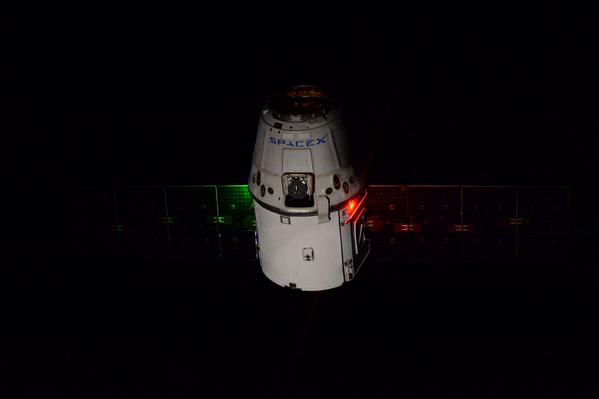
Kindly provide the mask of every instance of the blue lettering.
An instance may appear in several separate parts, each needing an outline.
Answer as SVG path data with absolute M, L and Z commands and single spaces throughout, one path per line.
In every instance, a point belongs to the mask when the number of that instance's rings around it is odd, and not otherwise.
M 317 139 L 299 140 L 295 141 L 273 138 L 275 137 L 269 137 L 270 144 L 280 145 L 284 145 L 295 148 L 298 147 L 300 148 L 305 147 L 309 147 L 316 146 L 321 144 L 325 144 L 327 143 L 326 139 L 326 135 Z

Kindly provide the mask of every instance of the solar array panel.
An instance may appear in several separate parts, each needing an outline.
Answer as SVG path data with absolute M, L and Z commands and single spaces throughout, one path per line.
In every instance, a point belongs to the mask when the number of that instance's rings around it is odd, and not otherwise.
M 368 187 L 367 208 L 369 234 L 372 244 L 372 258 L 379 260 L 457 260 L 562 259 L 568 255 L 570 230 L 570 216 L 569 189 L 565 187 L 452 186 L 412 185 L 373 185 Z M 114 253 L 143 257 L 172 257 L 189 260 L 256 260 L 253 202 L 246 185 L 206 185 L 197 186 L 122 187 L 103 190 L 81 190 L 74 199 L 72 226 L 74 250 L 84 254 Z

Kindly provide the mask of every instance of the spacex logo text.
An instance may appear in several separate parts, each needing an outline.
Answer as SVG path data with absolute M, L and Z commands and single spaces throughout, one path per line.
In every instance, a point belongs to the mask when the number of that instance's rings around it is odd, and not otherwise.
M 326 135 L 320 138 L 304 140 L 290 140 L 278 139 L 270 136 L 270 143 L 277 145 L 283 145 L 291 147 L 309 147 L 316 146 L 321 144 L 326 143 Z

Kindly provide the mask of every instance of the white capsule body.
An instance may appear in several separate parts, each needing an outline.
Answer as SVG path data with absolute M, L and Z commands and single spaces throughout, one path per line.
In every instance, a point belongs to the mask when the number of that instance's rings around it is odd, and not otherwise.
M 261 113 L 249 180 L 249 188 L 254 200 L 259 258 L 263 272 L 271 280 L 279 285 L 311 291 L 328 289 L 340 286 L 343 282 L 351 280 L 369 252 L 369 242 L 365 236 L 364 200 L 366 192 L 352 166 L 340 109 L 333 107 L 308 114 L 284 114 L 267 105 Z

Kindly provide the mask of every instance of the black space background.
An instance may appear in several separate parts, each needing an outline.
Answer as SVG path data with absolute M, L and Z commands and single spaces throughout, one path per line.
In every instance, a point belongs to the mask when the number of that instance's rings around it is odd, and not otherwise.
M 238 183 L 245 182 L 261 106 L 274 91 L 293 84 L 308 83 L 324 86 L 345 104 L 350 129 L 356 133 L 351 144 L 366 153 L 370 137 L 375 135 L 382 119 L 386 119 L 384 141 L 372 171 L 376 182 L 450 184 L 574 184 L 591 166 L 597 122 L 596 46 L 592 22 L 564 14 L 556 7 L 514 13 L 482 11 L 480 19 L 455 11 L 445 16 L 442 11 L 412 18 L 410 13 L 375 11 L 361 15 L 357 10 L 323 13 L 316 18 L 297 17 L 277 18 L 273 10 L 249 9 L 227 16 L 207 12 L 185 16 L 136 13 L 98 21 L 91 14 L 74 24 L 54 26 L 58 34 L 39 35 L 34 46 L 40 49 L 30 66 L 32 78 L 44 89 L 34 97 L 51 108 L 43 150 L 53 149 L 55 158 L 63 161 L 60 177 L 79 184 L 114 183 Z M 259 20 L 245 16 L 257 11 L 268 12 Z
M 33 398 L 66 393 L 81 397 L 193 397 L 209 391 L 275 397 L 322 397 L 340 392 L 349 397 L 395 396 L 399 391 L 409 397 L 461 397 L 467 393 L 491 397 L 512 397 L 512 392 L 554 395 L 575 392 L 582 397 L 594 397 L 597 388 L 591 367 L 582 365 L 597 358 L 592 329 L 597 274 L 588 255 L 593 250 L 594 194 L 598 128 L 596 43 L 592 19 L 581 9 L 575 18 L 552 4 L 538 9 L 434 9 L 416 15 L 406 10 L 351 7 L 311 10 L 308 5 L 239 8 L 231 3 L 226 11 L 141 9 L 132 11 L 66 10 L 45 29 L 27 31 L 32 41 L 18 50 L 28 57 L 21 70 L 27 77 L 20 93 L 32 107 L 25 114 L 23 140 L 29 145 L 21 183 L 32 191 L 24 201 L 32 212 L 20 214 L 24 252 L 37 258 L 17 274 L 25 287 L 9 299 L 17 314 L 16 346 L 4 363 L 10 383 Z M 60 219 L 68 215 L 68 196 L 79 187 L 124 184 L 245 184 L 261 106 L 274 91 L 299 83 L 316 84 L 330 91 L 343 102 L 357 162 L 362 163 L 382 125 L 384 134 L 370 170 L 370 183 L 421 184 L 567 185 L 572 187 L 578 257 L 562 267 L 483 265 L 372 266 L 357 283 L 321 298 L 320 314 L 300 356 L 293 355 L 313 298 L 275 289 L 255 268 L 220 264 L 174 265 L 107 259 L 73 259 L 61 249 Z

